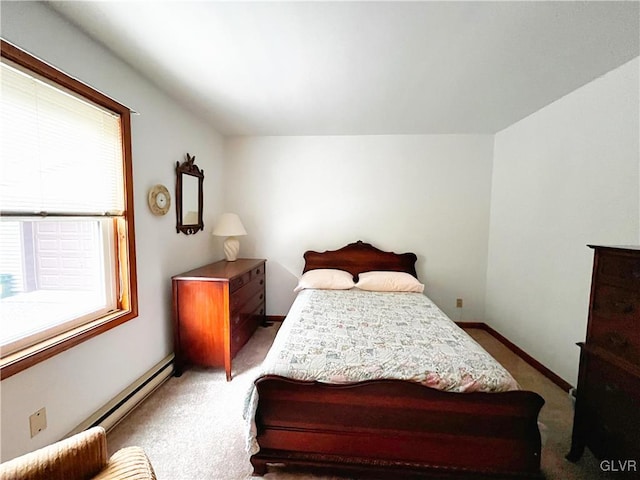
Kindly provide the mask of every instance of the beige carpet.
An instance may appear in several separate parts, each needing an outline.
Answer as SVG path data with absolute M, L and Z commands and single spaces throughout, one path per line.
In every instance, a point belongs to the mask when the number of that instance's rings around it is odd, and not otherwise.
M 111 453 L 124 446 L 138 445 L 144 448 L 151 460 L 159 480 L 237 480 L 251 478 L 252 469 L 244 445 L 244 424 L 242 413 L 245 394 L 257 374 L 257 370 L 272 341 L 278 325 L 267 328 L 260 328 L 234 360 L 234 380 L 226 383 L 223 369 L 190 368 L 179 378 L 171 378 L 108 434 L 108 445 Z M 563 458 L 569 449 L 573 414 L 571 401 L 567 394 L 536 371 L 489 334 L 480 330 L 469 330 L 470 334 L 511 372 L 524 389 L 536 391 L 546 400 L 540 418 L 543 439 L 542 468 L 545 478 L 556 480 L 615 478 L 615 475 L 606 476 L 599 468 L 599 462 L 587 452 L 576 465 Z M 265 475 L 264 480 L 301 480 L 334 478 L 274 471 Z

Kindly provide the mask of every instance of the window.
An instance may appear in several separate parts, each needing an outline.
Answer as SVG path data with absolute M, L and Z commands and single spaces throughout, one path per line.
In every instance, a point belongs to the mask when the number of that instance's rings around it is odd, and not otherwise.
M 137 316 L 137 304 L 133 214 L 130 115 L 129 109 L 2 40 L 1 86 L 0 189 L 0 358 L 1 377 L 5 378 Z

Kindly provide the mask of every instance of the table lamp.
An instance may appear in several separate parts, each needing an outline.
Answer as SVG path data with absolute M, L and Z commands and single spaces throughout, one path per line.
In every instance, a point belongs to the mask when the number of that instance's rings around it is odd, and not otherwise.
M 223 243 L 223 249 L 225 254 L 226 260 L 230 262 L 236 260 L 240 248 L 239 240 L 235 237 L 240 236 L 247 235 L 247 233 L 238 216 L 238 215 L 231 213 L 223 213 L 212 232 L 212 235 L 227 237 Z

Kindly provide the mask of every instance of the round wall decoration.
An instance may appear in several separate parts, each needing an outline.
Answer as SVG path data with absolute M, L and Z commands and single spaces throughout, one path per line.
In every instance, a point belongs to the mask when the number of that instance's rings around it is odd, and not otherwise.
M 155 185 L 149 190 L 148 201 L 150 209 L 154 215 L 163 215 L 167 213 L 170 207 L 171 203 L 171 199 L 170 194 L 166 187 L 162 185 Z

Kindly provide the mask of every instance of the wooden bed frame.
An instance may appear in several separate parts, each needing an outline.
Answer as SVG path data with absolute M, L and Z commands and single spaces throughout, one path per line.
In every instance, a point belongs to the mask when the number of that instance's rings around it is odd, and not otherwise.
M 259 398 L 255 419 L 260 451 L 251 457 L 255 475 L 265 475 L 268 466 L 279 466 L 316 472 L 342 474 L 367 478 L 542 478 L 540 471 L 541 440 L 536 419 L 545 400 L 534 392 L 518 391 L 499 393 L 455 393 L 439 391 L 416 383 L 397 380 L 377 380 L 340 385 L 294 380 L 268 374 L 255 380 Z M 403 271 L 416 276 L 415 265 L 417 257 L 412 253 L 398 254 L 381 251 L 369 244 L 357 242 L 335 251 L 305 253 L 305 271 L 321 268 L 341 268 L 356 276 L 362 272 L 376 270 Z

